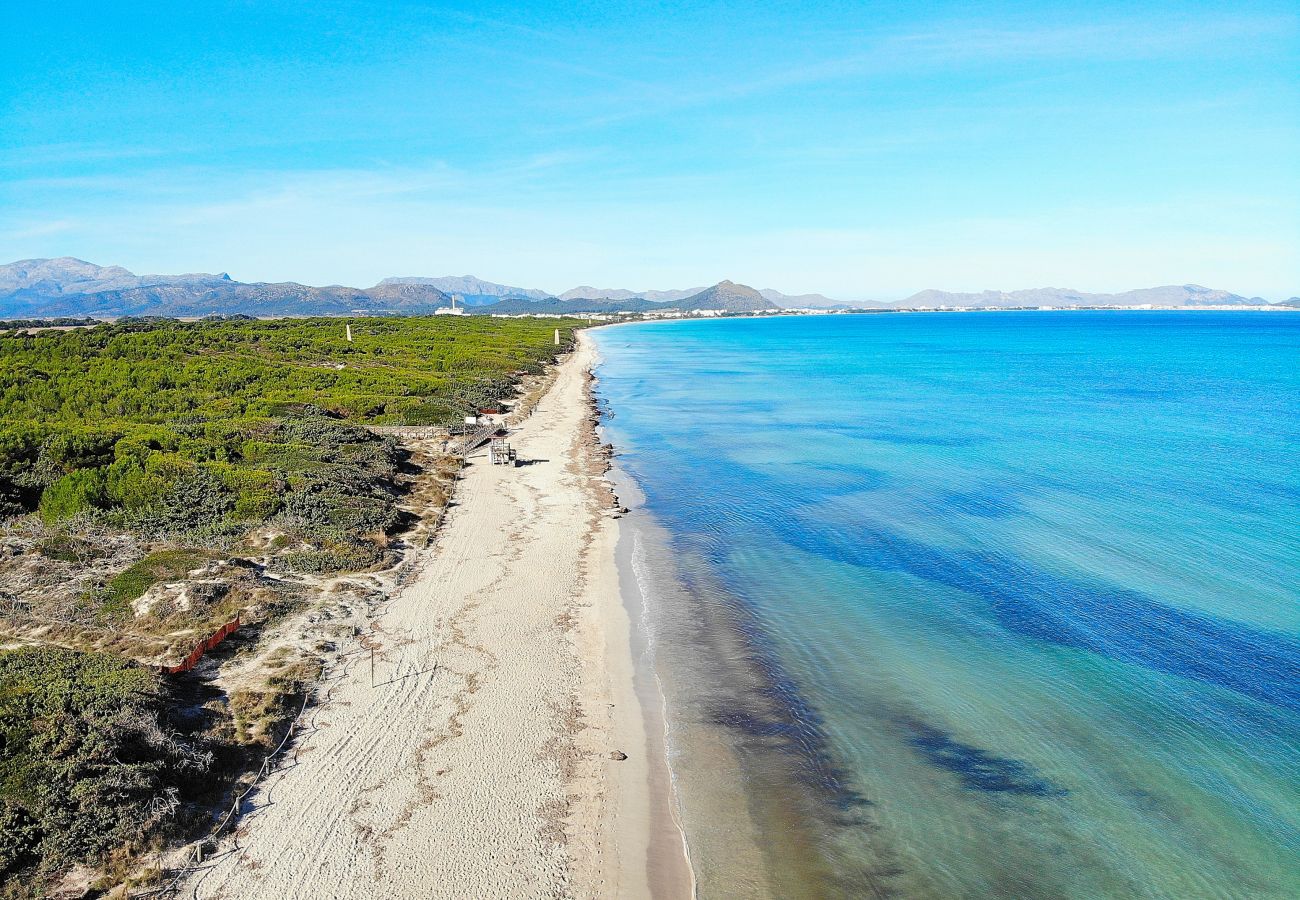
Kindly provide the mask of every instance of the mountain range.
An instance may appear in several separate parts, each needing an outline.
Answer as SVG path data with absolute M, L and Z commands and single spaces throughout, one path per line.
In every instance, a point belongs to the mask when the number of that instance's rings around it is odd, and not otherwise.
M 955 293 L 927 289 L 895 303 L 862 302 L 844 305 L 819 294 L 789 295 L 725 281 L 708 288 L 637 291 L 580 286 L 556 297 L 543 290 L 504 285 L 469 276 L 385 278 L 374 286 L 361 289 L 338 285 L 317 287 L 294 283 L 243 283 L 225 274 L 137 275 L 120 266 L 100 266 L 71 257 L 23 260 L 0 266 L 0 318 L 113 317 L 132 315 L 199 316 L 214 314 L 279 315 L 338 315 L 354 313 L 418 314 L 450 305 L 453 295 L 473 312 L 505 314 L 533 313 L 642 312 L 657 310 L 708 310 L 743 312 L 809 308 L 926 308 L 1258 306 L 1267 305 L 1263 300 L 1193 285 L 1155 287 L 1114 294 L 1086 293 L 1067 289 L 1043 288 L 1008 292 Z M 1300 297 L 1279 305 L 1300 308 Z
M 431 285 L 390 280 L 364 290 L 337 285 L 313 287 L 295 283 L 243 283 L 232 280 L 227 274 L 136 275 L 119 266 L 105 267 L 68 257 L 55 259 L 23 260 L 0 267 L 0 316 L 16 318 L 71 316 L 112 317 L 134 315 L 199 316 L 216 313 L 258 315 L 331 315 L 362 311 L 427 312 L 450 303 L 449 296 Z
M 704 292 L 706 287 L 698 287 L 683 289 L 634 291 L 625 289 L 599 288 L 588 286 L 578 286 L 559 295 L 560 300 L 604 300 L 619 301 L 642 299 L 658 303 L 672 303 L 694 297 Z M 773 289 L 761 289 L 757 293 L 780 308 L 788 309 L 801 308 L 847 308 L 850 304 L 844 304 L 819 294 L 788 295 Z
M 545 300 L 552 296 L 543 290 L 516 287 L 488 282 L 469 275 L 463 276 L 429 277 L 392 277 L 383 279 L 377 287 L 392 285 L 420 285 L 432 287 L 448 295 L 456 294 L 467 306 L 488 305 L 507 298 L 519 298 L 531 300 Z
M 1147 306 L 1170 307 L 1225 306 L 1269 306 L 1263 298 L 1248 298 L 1220 290 L 1209 289 L 1198 285 L 1171 285 L 1111 294 L 1087 293 L 1067 289 L 1045 288 L 1006 292 L 986 291 L 979 293 L 953 293 L 934 290 L 923 291 L 892 305 L 902 308 L 933 308 L 952 307 L 975 308 L 1043 307 L 1063 308 L 1104 306 L 1109 307 L 1130 307 Z
M 782 308 L 751 287 L 725 281 L 676 300 L 658 301 L 634 295 L 618 298 L 603 298 L 595 299 L 552 297 L 541 300 L 529 300 L 522 298 L 509 298 L 491 305 L 476 307 L 475 312 L 498 314 L 568 314 L 684 310 L 703 310 L 729 312 L 775 311 Z

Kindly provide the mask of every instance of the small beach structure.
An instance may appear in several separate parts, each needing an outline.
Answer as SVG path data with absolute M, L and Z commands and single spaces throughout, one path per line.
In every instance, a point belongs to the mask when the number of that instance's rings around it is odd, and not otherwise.
M 501 438 L 494 438 L 489 445 L 489 460 L 492 465 L 507 465 L 512 467 L 517 465 L 517 452 L 511 447 L 507 441 Z
M 504 430 L 502 425 L 491 420 L 478 417 L 465 417 L 465 425 L 458 427 L 462 436 L 457 446 L 452 452 L 464 457 L 474 450 L 500 435 Z

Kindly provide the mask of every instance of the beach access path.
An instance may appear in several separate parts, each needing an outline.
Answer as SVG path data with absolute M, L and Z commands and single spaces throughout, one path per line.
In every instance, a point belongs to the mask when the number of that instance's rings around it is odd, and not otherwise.
M 251 795 L 252 807 L 212 859 L 182 885 L 181 896 L 207 898 L 423 898 L 638 897 L 651 895 L 646 863 L 651 823 L 646 729 L 635 698 L 627 615 L 619 598 L 608 488 L 593 464 L 585 374 L 596 357 L 585 335 L 534 412 L 508 438 L 519 453 L 520 467 L 488 465 L 484 448 L 471 457 L 435 544 L 422 552 L 420 573 L 374 618 L 374 687 L 367 650 L 359 650 L 300 742 L 298 757 Z

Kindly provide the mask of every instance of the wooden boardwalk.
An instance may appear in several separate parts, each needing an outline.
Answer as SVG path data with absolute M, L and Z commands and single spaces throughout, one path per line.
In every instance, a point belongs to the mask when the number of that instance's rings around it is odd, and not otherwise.
M 371 433 L 414 440 L 423 439 L 440 439 L 448 441 L 447 452 L 464 457 L 489 441 L 505 426 L 497 422 L 491 422 L 476 426 L 470 430 L 456 434 L 441 426 L 365 426 Z
M 448 429 L 438 426 L 406 426 L 363 426 L 373 434 L 401 437 L 412 439 L 436 439 L 446 436 Z

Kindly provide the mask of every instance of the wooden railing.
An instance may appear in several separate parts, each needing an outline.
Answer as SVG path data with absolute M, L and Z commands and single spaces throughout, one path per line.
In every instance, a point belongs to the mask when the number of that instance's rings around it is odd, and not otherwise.
M 504 426 L 494 422 L 483 425 L 478 428 L 467 437 L 463 439 L 453 452 L 463 457 L 492 438 Z

